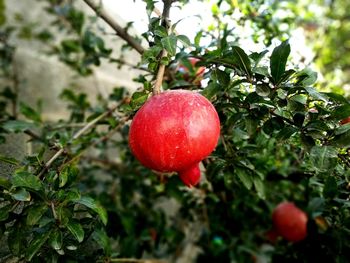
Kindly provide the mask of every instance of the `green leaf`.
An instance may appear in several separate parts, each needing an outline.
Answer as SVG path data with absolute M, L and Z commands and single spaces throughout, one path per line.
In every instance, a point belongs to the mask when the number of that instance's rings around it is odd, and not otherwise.
M 18 120 L 9 120 L 11 121 L 7 121 L 3 124 L 3 128 L 8 131 L 17 133 L 18 132 L 22 132 L 26 130 L 35 128 L 35 124 L 34 123 Z
M 72 216 L 72 214 L 69 209 L 65 207 L 62 205 L 59 206 L 55 208 L 57 219 L 63 225 L 67 224 Z
M 11 197 L 18 201 L 24 201 L 28 202 L 31 201 L 31 196 L 29 192 L 22 188 L 21 188 L 14 190 L 10 192 Z
M 317 100 L 322 100 L 320 101 L 328 102 L 329 100 L 327 96 L 321 93 L 320 93 L 315 89 L 311 87 L 305 87 L 305 89 L 309 94 L 312 97 Z
M 269 96 L 271 91 L 270 87 L 266 84 L 260 84 L 256 86 L 256 93 L 260 96 L 265 97 Z
M 57 195 L 59 199 L 60 200 L 66 202 L 70 202 L 74 200 L 80 199 L 81 197 L 81 195 L 78 189 L 74 189 L 73 187 L 73 189 L 68 191 L 65 189 L 60 190 Z
M 11 186 L 11 184 L 7 178 L 4 178 L 0 176 L 0 187 L 7 189 L 9 189 Z
M 345 104 L 345 105 L 340 106 L 333 111 L 331 115 L 335 120 L 340 120 L 346 118 L 350 116 L 350 106 L 349 104 Z
M 74 220 L 70 220 L 66 225 L 66 226 L 68 229 L 76 239 L 80 244 L 84 239 L 84 231 L 82 227 L 78 222 Z
M 303 105 L 306 105 L 308 97 L 307 99 L 307 96 L 306 96 L 302 94 L 298 94 L 296 95 L 295 95 L 291 97 L 290 97 L 289 101 L 292 101 L 297 102 Z
M 45 233 L 41 233 L 34 237 L 34 238 L 30 243 L 29 247 L 26 250 L 26 259 L 29 261 L 31 261 L 33 257 L 37 254 L 40 249 L 44 244 L 49 237 L 51 233 L 51 231 L 49 231 Z
M 201 38 L 202 38 L 203 32 L 204 31 L 199 31 L 196 35 L 194 39 L 194 44 L 197 46 L 199 46 Z
M 249 171 L 249 170 L 238 167 L 236 167 L 235 170 L 235 172 L 240 180 L 247 189 L 250 190 L 253 184 L 253 180 L 251 175 Z
M 20 162 L 14 158 L 0 155 L 0 161 L 6 163 L 14 165 L 18 165 Z
M 83 205 L 89 208 L 95 212 L 99 215 L 103 223 L 106 225 L 107 223 L 108 218 L 107 217 L 107 213 L 105 209 L 105 208 L 92 198 L 84 196 L 77 200 L 72 201 L 75 203 L 77 203 Z
M 323 121 L 319 120 L 315 120 L 310 122 L 304 127 L 309 131 L 319 131 L 324 132 L 322 131 L 327 131 L 329 130 L 329 126 Z M 337 130 L 336 129 L 335 134 L 337 134 Z
M 270 74 L 268 70 L 268 67 L 263 66 L 261 67 L 257 67 L 253 69 L 253 72 L 261 75 L 266 77 L 270 77 Z
M 168 36 L 166 29 L 163 27 L 159 26 L 158 28 L 154 30 L 154 34 L 157 36 L 164 38 Z
M 49 243 L 52 248 L 56 250 L 60 250 L 62 247 L 63 241 L 63 237 L 62 232 L 58 229 L 56 229 L 56 230 L 52 232 L 49 239 Z
M 285 71 L 282 75 L 277 84 L 280 84 L 285 82 L 288 81 L 295 72 L 296 71 L 292 69 L 288 69 L 290 70 Z
M 232 53 L 231 53 L 233 64 L 234 64 L 243 72 L 250 78 L 252 74 L 251 68 L 251 64 L 250 60 L 248 56 L 245 52 L 244 50 L 237 46 L 233 46 L 231 50 Z
M 132 96 L 132 100 L 131 100 L 130 104 L 135 110 L 138 106 L 139 107 L 145 103 L 148 98 L 149 93 L 143 91 L 141 92 L 134 92 Z
M 343 132 L 335 136 L 334 137 L 330 142 L 330 145 L 337 147 L 349 147 L 350 145 L 350 130 L 345 131 L 347 132 Z M 349 125 L 345 125 L 343 126 L 347 126 Z M 339 133 L 339 130 L 338 131 Z
M 330 93 L 332 92 L 326 93 L 328 92 L 322 92 L 321 94 L 326 96 L 331 99 L 342 104 L 349 104 L 348 100 L 346 98 L 339 94 L 335 93 Z
M 289 139 L 291 137 L 297 132 L 298 132 L 298 129 L 292 126 L 287 126 L 281 130 L 276 136 L 276 139 L 283 140 Z
M 79 173 L 79 169 L 74 165 L 68 165 L 63 168 L 59 175 L 59 187 L 62 187 L 66 185 L 67 183 L 68 182 L 72 182 L 77 177 Z
M 253 181 L 255 189 L 256 190 L 258 195 L 261 199 L 265 199 L 266 197 L 265 191 L 265 187 L 263 182 L 261 178 L 257 176 L 255 176 Z
M 26 171 L 17 171 L 13 177 L 12 176 L 12 181 L 13 187 L 22 187 L 27 189 L 30 190 L 38 191 L 43 190 L 43 186 L 42 183 L 39 178 L 30 173 Z
M 350 124 L 348 123 L 349 124 L 345 124 L 340 126 L 336 128 L 334 133 L 335 135 L 339 135 L 345 133 L 350 130 Z
M 262 128 L 265 133 L 269 135 L 270 135 L 276 130 L 280 130 L 284 128 L 285 126 L 284 120 L 280 117 L 272 117 L 272 118 L 267 120 L 264 124 Z
M 10 210 L 11 210 L 12 206 L 13 205 L 9 204 L 0 208 L 0 222 L 3 221 L 4 221 L 8 218 Z
M 27 118 L 36 122 L 41 122 L 41 117 L 39 113 L 34 110 L 34 109 L 27 105 L 21 102 L 20 105 L 20 112 Z
M 323 194 L 325 198 L 333 198 L 337 195 L 338 191 L 337 183 L 335 177 L 333 176 L 328 176 L 323 190 Z
M 219 82 L 223 87 L 228 87 L 228 86 L 230 82 L 230 75 L 224 71 L 217 69 L 213 71 L 212 74 L 215 75 L 215 76 Z
M 66 55 L 72 53 L 79 52 L 81 48 L 80 42 L 78 40 L 74 39 L 66 39 L 61 42 L 61 52 L 63 52 L 65 56 Z
M 185 35 L 179 35 L 177 36 L 178 40 L 179 40 L 187 47 L 191 46 L 191 42 L 189 38 Z
M 24 246 L 24 238 L 23 233 L 25 232 L 20 223 L 16 223 L 12 228 L 12 231 L 10 231 L 8 236 L 7 243 L 11 252 L 15 255 L 18 256 L 20 255 Z
M 280 81 L 285 71 L 286 67 L 287 60 L 289 56 L 290 52 L 290 46 L 288 42 L 289 41 L 284 41 L 278 46 L 273 50 L 270 60 L 270 69 L 273 81 L 274 84 L 278 84 Z
M 206 88 L 202 91 L 202 95 L 206 97 L 206 98 L 210 100 L 211 99 L 220 91 L 220 88 L 221 86 L 214 82 L 210 82 Z
M 29 208 L 27 217 L 26 221 L 27 225 L 34 226 L 38 222 L 48 209 L 48 208 L 46 204 L 42 204 L 40 205 L 39 205 Z
M 253 60 L 254 62 L 254 68 L 256 68 L 262 59 L 265 55 L 267 52 L 268 54 L 268 50 L 265 50 L 259 53 L 255 52 L 254 52 L 249 55 L 249 58 Z
M 295 125 L 299 127 L 302 127 L 305 119 L 305 117 L 304 113 L 298 112 L 296 112 L 293 116 L 293 120 Z
M 142 55 L 142 59 L 144 62 L 151 61 L 156 61 L 156 57 L 158 56 L 162 49 L 162 47 L 160 46 L 155 45 L 146 50 L 145 51 Z
M 177 41 L 177 37 L 174 35 L 172 34 L 166 37 L 161 39 L 161 42 L 164 49 L 168 52 L 170 56 L 174 56 L 176 53 Z
M 315 72 L 308 68 L 306 68 L 296 74 L 297 81 L 297 85 L 302 85 L 300 86 L 306 87 L 312 85 L 316 82 L 317 78 L 317 72 Z
M 312 148 L 309 156 L 311 161 L 313 165 L 314 170 L 318 173 L 326 173 L 330 174 L 330 172 L 334 169 L 337 164 L 338 157 L 338 153 L 335 147 L 329 146 L 314 146 Z
M 103 248 L 106 255 L 109 256 L 111 253 L 111 247 L 108 236 L 107 235 L 105 231 L 100 229 L 95 229 L 95 230 L 92 235 L 93 239 Z

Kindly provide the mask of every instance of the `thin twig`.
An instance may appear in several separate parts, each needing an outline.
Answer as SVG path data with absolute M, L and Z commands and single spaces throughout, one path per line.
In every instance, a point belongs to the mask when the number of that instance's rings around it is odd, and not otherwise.
M 127 118 L 122 119 L 118 125 L 113 129 L 111 130 L 105 135 L 98 140 L 89 145 L 77 155 L 75 156 L 70 160 L 62 165 L 61 164 L 60 170 L 65 166 L 69 164 L 73 163 L 79 159 L 83 154 L 87 152 L 87 150 L 93 147 L 94 147 L 100 143 L 108 140 L 114 135 L 129 118 L 130 117 L 125 117 Z
M 122 59 L 118 58 L 114 58 L 110 60 L 113 62 L 114 62 L 124 65 L 128 66 L 134 69 L 145 71 L 149 73 L 152 73 L 152 71 L 147 68 L 140 66 L 135 65 Z
M 102 5 L 100 5 L 96 4 L 94 0 L 83 0 L 90 8 L 94 10 L 96 14 L 100 17 L 109 25 L 113 28 L 118 36 L 124 40 L 133 48 L 140 54 L 143 54 L 144 50 L 144 49 L 136 39 L 128 34 L 125 29 L 118 24 L 118 22 L 116 22 L 114 17 L 113 17 L 104 9 Z
M 59 156 L 64 152 L 64 148 L 62 148 L 54 154 L 45 164 L 43 169 L 42 169 L 38 175 L 39 178 L 43 177 L 42 176 L 46 171 Z
M 69 123 L 63 124 L 56 126 L 52 126 L 48 125 L 47 128 L 47 129 L 51 131 L 55 130 L 71 128 L 81 128 L 86 126 L 88 124 L 85 122 L 81 122 L 83 123 Z
M 44 139 L 39 136 L 39 135 L 32 131 L 27 129 L 27 130 L 24 131 L 24 133 L 31 137 L 33 139 L 41 141 L 44 141 Z
M 116 105 L 114 106 L 108 110 L 91 121 L 85 126 L 76 133 L 73 136 L 71 140 L 72 141 L 77 139 L 78 138 L 87 131 L 96 125 L 96 123 L 109 115 L 114 111 L 117 109 L 118 105 Z M 43 168 L 38 175 L 39 179 L 45 172 L 52 164 L 58 157 L 64 153 L 65 149 L 63 148 L 61 148 L 58 152 L 47 161 Z
M 342 154 L 338 154 L 338 156 L 349 169 L 350 167 L 350 163 L 348 159 L 343 155 Z

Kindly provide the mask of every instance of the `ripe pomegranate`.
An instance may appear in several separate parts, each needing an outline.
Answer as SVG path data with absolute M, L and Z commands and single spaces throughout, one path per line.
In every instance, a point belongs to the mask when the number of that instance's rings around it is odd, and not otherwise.
M 350 122 L 350 116 L 340 121 L 340 124 L 343 125 L 344 125 Z
M 194 186 L 199 182 L 200 178 L 199 162 L 211 153 L 217 144 L 220 132 L 220 123 L 217 112 L 214 107 L 206 98 L 199 94 L 194 92 L 182 90 L 173 90 L 161 93 L 150 98 L 139 110 L 134 117 L 131 124 L 129 136 L 129 144 L 132 151 L 136 158 L 145 166 L 151 169 L 161 172 L 178 172 L 181 180 L 188 186 Z
M 202 80 L 204 75 L 205 67 L 202 66 L 197 68 L 196 63 L 200 61 L 200 59 L 191 57 L 188 59 L 192 66 L 195 71 L 195 72 L 194 76 L 191 76 L 189 70 L 185 65 L 181 64 L 178 65 L 177 71 L 183 74 L 183 78 L 187 81 L 191 82 L 195 85 L 200 85 L 200 81 Z
M 308 219 L 306 213 L 297 207 L 296 207 L 294 203 L 290 202 L 282 202 L 275 208 L 273 212 L 272 217 L 274 228 L 278 234 L 279 234 L 284 238 L 289 241 L 293 242 L 297 242 L 303 240 L 307 235 L 307 223 Z

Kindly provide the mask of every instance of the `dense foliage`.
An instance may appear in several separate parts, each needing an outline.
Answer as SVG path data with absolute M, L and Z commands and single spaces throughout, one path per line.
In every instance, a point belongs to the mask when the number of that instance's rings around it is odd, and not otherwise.
M 287 39 L 291 28 L 297 26 L 288 18 L 272 19 L 281 6 L 278 0 L 269 8 L 263 1 L 217 1 L 211 11 L 218 26 L 197 32 L 194 40 L 175 32 L 176 27 L 152 13 L 155 1 L 146 0 L 149 17 L 149 30 L 135 39 L 149 45 L 142 54 L 141 68 L 146 72 L 135 80 L 142 88 L 131 94 L 123 87 L 116 87 L 111 93 L 108 101 L 101 99 L 94 105 L 87 95 L 66 88 L 60 97 L 69 104 L 70 117 L 57 122 L 44 122 L 41 116 L 40 105 L 36 108 L 25 103 L 25 99 L 18 96 L 18 73 L 13 62 L 16 46 L 12 40 L 15 35 L 48 44 L 51 55 L 56 56 L 80 76 L 88 76 L 104 59 L 123 67 L 123 60 L 110 57 L 112 50 L 106 46 L 101 32 L 94 28 L 95 19 L 91 19 L 71 1 L 42 0 L 53 19 L 52 25 L 42 28 L 8 25 L 0 15 L 1 88 L 0 113 L 0 141 L 4 144 L 11 133 L 20 133 L 28 137 L 34 151 L 21 160 L 0 154 L 0 161 L 14 167 L 13 173 L 0 178 L 0 235 L 8 247 L 0 258 L 41 262 L 81 262 L 108 261 L 126 258 L 151 258 L 173 261 L 182 256 L 188 247 L 199 247 L 196 262 L 255 262 L 264 258 L 269 262 L 348 262 L 350 254 L 349 166 L 350 124 L 341 125 L 340 121 L 350 115 L 350 103 L 341 95 L 329 91 L 321 92 L 316 89 L 317 73 L 306 67 L 288 63 L 293 50 Z M 221 136 L 215 151 L 202 164 L 202 181 L 196 188 L 186 188 L 176 174 L 155 173 L 141 165 L 131 154 L 128 144 L 128 134 L 130 121 L 135 113 L 152 94 L 153 85 L 161 63 L 167 66 L 163 89 L 186 89 L 200 92 L 212 102 L 218 111 L 221 123 Z M 281 239 L 271 239 L 268 234 L 272 226 L 271 214 L 277 204 L 286 200 L 294 203 L 308 214 L 308 234 L 305 240 L 294 243 Z M 248 26 L 253 29 L 252 40 L 265 43 L 266 49 L 254 53 L 246 48 L 234 28 Z M 196 66 L 206 67 L 203 85 L 198 85 L 196 70 L 189 61 L 190 57 L 200 58 Z M 193 77 L 186 77 L 175 69 L 178 62 L 186 65 Z M 225 19 L 239 9 L 242 17 L 234 22 L 234 27 Z M 58 29 L 65 38 L 56 40 L 55 33 Z M 108 153 L 118 151 L 118 163 Z M 173 5 L 185 5 L 189 1 L 174 1 Z M 279 23 L 285 23 L 291 27 L 280 29 Z M 268 48 L 277 41 L 278 45 Z

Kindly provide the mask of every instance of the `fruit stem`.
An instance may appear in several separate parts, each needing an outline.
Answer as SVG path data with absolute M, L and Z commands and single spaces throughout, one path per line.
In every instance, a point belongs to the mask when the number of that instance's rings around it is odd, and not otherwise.
M 162 63 L 162 58 L 167 57 L 168 54 L 165 48 L 161 52 L 159 62 L 159 66 L 154 86 L 153 87 L 153 95 L 156 95 L 160 93 L 164 75 L 166 65 Z M 171 5 L 174 1 L 175 0 L 163 0 L 164 7 L 163 5 L 162 19 L 161 24 L 165 27 L 166 31 L 169 31 L 170 26 L 169 17 Z

